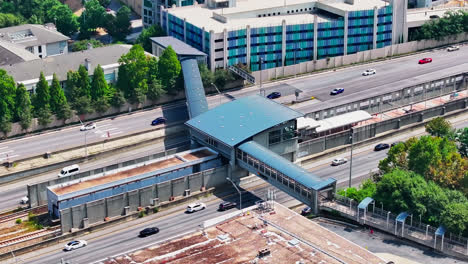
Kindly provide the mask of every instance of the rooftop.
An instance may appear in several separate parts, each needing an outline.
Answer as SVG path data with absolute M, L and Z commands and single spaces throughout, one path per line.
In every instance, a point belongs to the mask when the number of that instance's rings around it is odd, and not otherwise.
M 0 40 L 0 65 L 10 65 L 22 62 L 27 61 L 38 59 L 38 56 L 35 55 L 28 51 L 22 46 L 12 43 Z
M 184 79 L 185 87 L 186 85 L 185 94 L 186 94 L 188 110 L 190 118 L 193 118 L 207 111 L 208 111 L 208 105 L 206 97 L 205 92 L 198 67 L 198 62 L 194 59 L 189 59 L 187 60 L 183 60 L 181 63 Z
M 99 64 L 104 67 L 104 66 L 118 63 L 119 58 L 130 50 L 131 46 L 129 45 L 112 45 L 103 47 L 60 55 L 18 63 L 12 66 L 8 65 L 1 67 L 4 69 L 13 77 L 16 82 L 24 82 L 38 79 L 42 70 L 45 76 L 52 76 L 54 72 L 60 80 L 66 80 L 68 70 L 77 71 L 80 65 L 84 63 L 85 59 L 90 59 L 92 64 L 94 67 Z
M 372 119 L 372 116 L 367 112 L 363 110 L 357 110 L 359 111 L 355 111 L 335 116 L 317 121 L 318 125 L 320 126 L 316 128 L 316 132 L 318 133 L 336 128 L 356 123 Z
M 0 29 L 0 40 L 7 41 L 13 43 L 19 44 L 25 47 L 29 47 L 62 41 L 66 41 L 70 39 L 70 38 L 57 31 L 53 25 L 47 25 L 27 24 L 22 25 L 10 27 Z
M 178 39 L 171 36 L 167 36 L 163 37 L 156 37 L 150 38 L 152 42 L 153 42 L 165 48 L 169 47 L 170 46 L 174 49 L 175 53 L 179 56 L 185 56 L 189 55 L 196 56 L 207 56 L 206 54 Z
M 198 4 L 190 6 L 170 8 L 168 10 L 169 13 L 176 16 L 181 19 L 185 19 L 190 23 L 200 28 L 205 28 L 206 32 L 212 30 L 216 33 L 222 32 L 225 28 L 229 30 L 234 30 L 244 28 L 248 25 L 252 27 L 261 27 L 281 25 L 284 19 L 288 25 L 295 24 L 302 24 L 313 23 L 315 14 L 319 22 L 329 22 L 337 19 L 314 11 L 314 7 L 326 7 L 325 9 L 329 11 L 335 11 L 336 15 L 343 15 L 345 11 L 371 9 L 375 6 L 381 7 L 386 5 L 386 2 L 379 0 L 356 0 L 354 5 L 344 3 L 344 0 L 316 1 L 312 0 L 288 0 L 286 6 L 284 0 L 237 0 L 236 7 L 226 8 L 210 8 L 205 4 Z
M 303 114 L 280 104 L 274 101 L 258 95 L 252 95 L 235 100 L 221 105 L 199 115 L 186 122 L 188 126 L 201 132 L 207 134 L 225 144 L 232 147 L 253 136 L 265 130 L 287 121 L 295 119 L 303 116 Z
M 196 232 L 177 238 L 157 244 L 111 257 L 101 262 L 101 264 L 126 263 L 164 263 L 168 264 L 199 263 L 209 264 L 222 263 L 294 264 L 303 263 L 321 263 L 336 264 L 340 263 L 359 264 L 383 264 L 387 262 L 367 250 L 277 203 L 272 204 L 275 214 L 269 214 L 252 207 L 246 209 L 243 216 L 240 211 L 224 214 L 217 218 L 210 219 L 204 223 L 212 222 L 212 226 L 206 226 L 204 233 Z M 264 256 L 259 256 L 262 250 L 268 253 Z

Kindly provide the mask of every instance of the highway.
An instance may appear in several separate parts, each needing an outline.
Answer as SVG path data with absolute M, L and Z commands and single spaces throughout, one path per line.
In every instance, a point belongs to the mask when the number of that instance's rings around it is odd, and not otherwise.
M 459 51 L 449 53 L 444 49 L 433 50 L 425 53 L 341 69 L 268 84 L 263 86 L 267 94 L 273 91 L 279 91 L 285 96 L 292 95 L 297 88 L 302 91 L 302 95 L 313 96 L 317 98 L 316 102 L 331 102 L 335 103 L 352 99 L 359 95 L 373 93 L 381 93 L 391 90 L 400 85 L 409 85 L 440 77 L 452 72 L 456 72 L 467 68 L 466 63 L 468 59 L 468 46 L 464 45 Z M 97 122 L 97 129 L 86 132 L 79 131 L 79 126 L 66 127 L 60 130 L 18 139 L 9 140 L 0 144 L 0 161 L 21 159 L 42 154 L 48 151 L 54 152 L 66 148 L 83 145 L 85 141 L 85 133 L 87 143 L 100 142 L 107 138 L 107 131 L 111 137 L 127 135 L 132 133 L 154 129 L 150 124 L 153 119 L 160 116 L 165 116 L 168 121 L 168 125 L 188 119 L 185 102 L 179 102 L 150 110 L 127 114 Z M 220 104 L 236 98 L 259 93 L 258 86 L 227 92 L 220 95 L 215 95 L 208 97 L 210 107 L 214 107 Z M 298 104 L 294 108 L 305 113 L 315 110 L 318 104 L 302 106 Z M 344 94 L 332 97 L 328 94 L 332 89 L 338 87 L 346 88 Z M 361 73 L 367 68 L 373 68 L 377 70 L 377 74 L 372 76 L 362 76 Z M 421 65 L 416 63 L 422 57 L 433 57 L 433 63 Z

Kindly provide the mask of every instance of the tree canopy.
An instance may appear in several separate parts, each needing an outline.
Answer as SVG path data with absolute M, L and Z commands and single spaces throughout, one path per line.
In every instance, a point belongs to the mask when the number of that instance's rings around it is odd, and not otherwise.
M 425 126 L 426 132 L 433 136 L 440 137 L 450 136 L 450 134 L 454 131 L 450 122 L 445 120 L 443 117 L 437 117 L 428 122 Z
M 410 35 L 410 40 L 435 39 L 440 40 L 445 37 L 452 35 L 457 34 L 464 32 L 468 32 L 468 12 L 463 10 L 459 10 L 455 12 L 451 11 L 446 12 L 444 16 L 438 19 L 431 20 L 422 25 L 422 27 Z
M 136 44 L 140 44 L 144 49 L 144 50 L 148 52 L 152 52 L 152 44 L 150 38 L 155 37 L 165 36 L 166 34 L 164 30 L 158 25 L 153 25 L 151 26 L 146 28 L 142 30 L 136 41 Z
M 159 77 L 164 88 L 168 91 L 174 91 L 176 88 L 176 81 L 181 73 L 181 66 L 176 54 L 172 47 L 168 46 L 163 52 L 159 60 L 158 65 Z

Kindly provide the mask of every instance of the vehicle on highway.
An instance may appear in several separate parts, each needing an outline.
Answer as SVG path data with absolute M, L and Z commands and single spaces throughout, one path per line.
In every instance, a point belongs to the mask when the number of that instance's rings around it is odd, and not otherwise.
M 381 143 L 379 144 L 374 147 L 374 151 L 378 151 L 382 150 L 387 149 L 391 146 L 390 145 L 385 143 Z
M 58 176 L 59 178 L 73 175 L 78 174 L 80 172 L 80 168 L 79 165 L 75 164 L 70 166 L 65 167 L 59 172 Z
M 281 97 L 281 93 L 279 92 L 273 92 L 268 95 L 267 96 L 268 99 L 276 99 Z
M 26 204 L 30 201 L 29 200 L 28 196 L 25 196 L 21 198 L 20 203 L 21 204 Z
M 393 142 L 391 145 L 391 147 L 393 147 L 401 143 L 405 143 L 401 141 L 395 141 L 397 142 Z
M 344 92 L 344 88 L 337 88 L 333 89 L 330 93 L 330 95 L 336 95 Z
M 430 63 L 432 62 L 432 58 L 425 58 L 421 59 L 417 62 L 420 64 L 425 64 Z
M 106 8 L 106 12 L 111 12 L 111 9 L 110 8 Z
M 301 215 L 305 216 L 309 215 L 312 211 L 313 210 L 309 207 L 305 207 L 301 212 Z
M 87 246 L 87 242 L 84 240 L 74 240 L 76 241 L 72 241 L 66 244 L 64 248 L 65 251 L 69 251 L 83 247 Z
M 150 228 L 146 228 L 141 231 L 140 230 L 139 236 L 142 237 L 151 236 L 149 235 L 157 234 L 159 232 L 159 228 L 155 227 L 148 227 Z
M 334 166 L 336 166 L 347 163 L 348 160 L 345 158 L 343 158 L 339 157 L 341 158 L 336 158 L 332 161 L 331 165 Z
M 204 203 L 196 202 L 198 203 L 193 203 L 188 205 L 186 210 L 189 214 L 190 213 L 198 211 L 203 210 L 207 207 L 206 206 Z
M 92 123 L 89 123 L 85 124 L 80 127 L 80 131 L 85 131 L 93 129 L 96 129 L 97 125 L 96 127 L 96 124 L 91 122 Z
M 151 124 L 153 126 L 155 126 L 161 124 L 165 124 L 167 120 L 163 117 L 159 117 L 155 119 L 154 119 Z
M 458 46 L 449 46 L 447 49 L 447 51 L 451 52 L 452 51 L 456 51 L 460 49 L 460 47 Z
M 365 70 L 362 74 L 364 76 L 372 75 L 376 74 L 376 70 L 374 69 L 369 69 Z
M 430 19 L 436 19 L 441 18 L 437 15 L 430 15 Z
M 234 208 L 238 205 L 234 202 L 230 202 L 227 201 L 223 202 L 219 205 L 219 211 L 223 211 L 233 208 Z

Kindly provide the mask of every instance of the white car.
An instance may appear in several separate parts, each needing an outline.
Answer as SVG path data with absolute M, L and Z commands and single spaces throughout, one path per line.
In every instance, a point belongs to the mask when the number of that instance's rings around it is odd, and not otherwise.
M 206 208 L 206 205 L 204 203 L 196 202 L 198 203 L 193 203 L 188 205 L 187 208 L 187 212 L 191 213 L 194 212 L 202 210 Z
M 25 196 L 21 198 L 20 203 L 23 204 L 27 204 L 29 202 L 29 198 L 26 196 Z
M 348 160 L 345 158 L 335 158 L 332 162 L 332 166 L 336 166 L 347 163 Z
M 362 74 L 364 76 L 372 75 L 376 74 L 376 70 L 374 69 L 369 69 L 365 70 Z
M 80 131 L 85 131 L 93 129 L 96 129 L 96 124 L 94 123 L 88 123 L 86 124 L 85 124 L 80 127 Z
M 66 244 L 64 248 L 65 251 L 69 251 L 83 247 L 87 246 L 87 242 L 84 240 L 75 240 L 77 241 L 72 241 Z
M 447 51 L 451 52 L 452 51 L 456 51 L 460 49 L 459 46 L 449 46 L 447 49 Z

